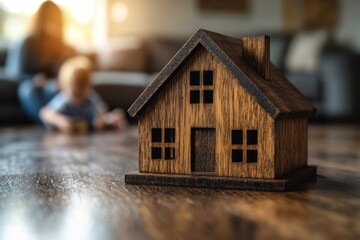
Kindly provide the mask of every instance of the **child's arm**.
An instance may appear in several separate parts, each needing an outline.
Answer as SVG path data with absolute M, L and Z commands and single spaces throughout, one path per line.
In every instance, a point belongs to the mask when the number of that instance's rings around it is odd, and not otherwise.
M 125 112 L 121 109 L 114 109 L 114 110 L 105 114 L 104 117 L 105 124 L 110 127 L 116 128 L 122 130 L 126 129 L 129 125 L 127 120 Z
M 128 124 L 125 113 L 122 109 L 115 109 L 111 112 L 107 112 L 104 108 L 97 116 L 94 121 L 93 125 L 95 130 L 100 130 L 106 127 L 116 128 L 119 129 L 123 130 L 127 128 Z
M 69 133 L 73 132 L 74 128 L 73 123 L 70 118 L 62 114 L 56 112 L 50 109 L 49 107 L 45 106 L 40 111 L 40 117 L 43 122 L 58 129 L 63 132 Z
M 99 95 L 93 90 L 92 90 L 89 95 L 90 100 L 93 105 L 93 114 L 95 115 L 93 120 L 92 125 L 95 130 L 100 130 L 104 128 L 105 128 L 105 124 L 106 124 L 104 120 L 104 115 L 106 114 L 107 110 L 107 106 L 103 101 Z
M 104 128 L 105 126 L 104 116 L 106 112 L 106 108 L 101 108 L 97 113 L 93 122 L 93 128 L 96 130 L 100 130 Z
M 94 110 L 96 113 L 95 117 L 93 121 L 93 128 L 96 130 L 100 130 L 106 127 L 110 127 L 114 128 L 123 129 L 127 128 L 128 124 L 125 113 L 122 109 L 116 109 L 111 112 L 108 112 L 106 104 L 103 102 L 99 95 L 98 96 L 94 90 L 90 94 L 90 99 L 91 101 L 94 105 Z
M 66 99 L 64 94 L 60 92 L 60 93 L 53 97 L 53 98 L 46 106 L 41 109 L 39 114 L 41 119 L 43 123 L 56 128 L 57 129 L 63 132 L 70 133 L 74 131 L 74 124 L 71 118 L 62 113 L 61 113 L 64 108 L 66 104 Z

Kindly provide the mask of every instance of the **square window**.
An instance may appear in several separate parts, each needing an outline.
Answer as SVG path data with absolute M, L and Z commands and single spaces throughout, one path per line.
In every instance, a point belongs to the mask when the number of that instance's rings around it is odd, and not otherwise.
M 171 160 L 175 159 L 175 148 L 165 148 L 165 159 L 167 160 Z
M 173 128 L 165 128 L 165 143 L 174 143 L 175 141 L 175 129 Z
M 232 144 L 235 145 L 243 144 L 243 134 L 242 130 L 232 130 Z
M 161 128 L 152 128 L 152 142 L 161 142 Z
M 213 71 L 204 71 L 203 74 L 203 85 L 208 85 L 206 86 L 213 85 Z
M 257 163 L 257 150 L 247 150 L 247 163 Z
M 203 103 L 213 103 L 213 90 L 204 90 L 203 93 Z
M 200 72 L 198 71 L 190 71 L 190 85 L 193 86 L 199 86 L 200 84 Z
M 161 154 L 162 156 L 161 151 L 162 149 L 159 147 L 152 147 L 152 159 L 157 160 L 161 159 Z
M 190 103 L 193 104 L 200 103 L 200 91 L 198 90 L 191 90 L 190 93 Z
M 232 162 L 236 162 L 239 163 L 243 162 L 243 151 L 241 150 L 232 150 Z
M 256 145 L 258 141 L 257 140 L 257 130 L 247 130 L 247 144 L 250 145 Z

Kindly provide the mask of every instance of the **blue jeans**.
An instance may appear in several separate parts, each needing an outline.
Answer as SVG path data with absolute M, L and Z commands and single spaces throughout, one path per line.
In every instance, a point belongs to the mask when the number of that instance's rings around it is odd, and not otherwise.
M 18 89 L 18 96 L 21 104 L 25 113 L 35 122 L 41 124 L 42 122 L 39 115 L 40 109 L 44 106 L 57 94 L 58 90 L 56 80 L 49 80 L 42 89 L 37 88 L 34 84 L 32 79 L 30 80 L 23 81 L 20 85 Z

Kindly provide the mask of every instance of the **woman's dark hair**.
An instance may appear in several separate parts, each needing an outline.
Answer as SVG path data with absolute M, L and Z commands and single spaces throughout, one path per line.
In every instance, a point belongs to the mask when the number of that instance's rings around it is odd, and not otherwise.
M 41 38 L 45 37 L 54 38 L 62 41 L 63 36 L 62 21 L 62 16 L 60 8 L 52 1 L 46 1 L 41 4 L 35 15 L 34 23 L 32 28 L 31 35 L 37 38 Z

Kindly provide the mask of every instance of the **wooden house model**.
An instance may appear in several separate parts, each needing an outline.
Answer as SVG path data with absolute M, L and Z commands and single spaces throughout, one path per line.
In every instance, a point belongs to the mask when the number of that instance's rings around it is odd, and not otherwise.
M 286 190 L 316 175 L 316 167 L 307 166 L 307 137 L 308 119 L 317 109 L 298 91 L 270 61 L 269 48 L 269 36 L 250 36 L 239 39 L 200 29 L 184 45 L 149 85 L 128 110 L 130 116 L 137 116 L 139 121 L 139 172 L 125 175 L 125 182 L 131 184 L 149 184 L 175 186 L 224 188 L 279 191 Z

